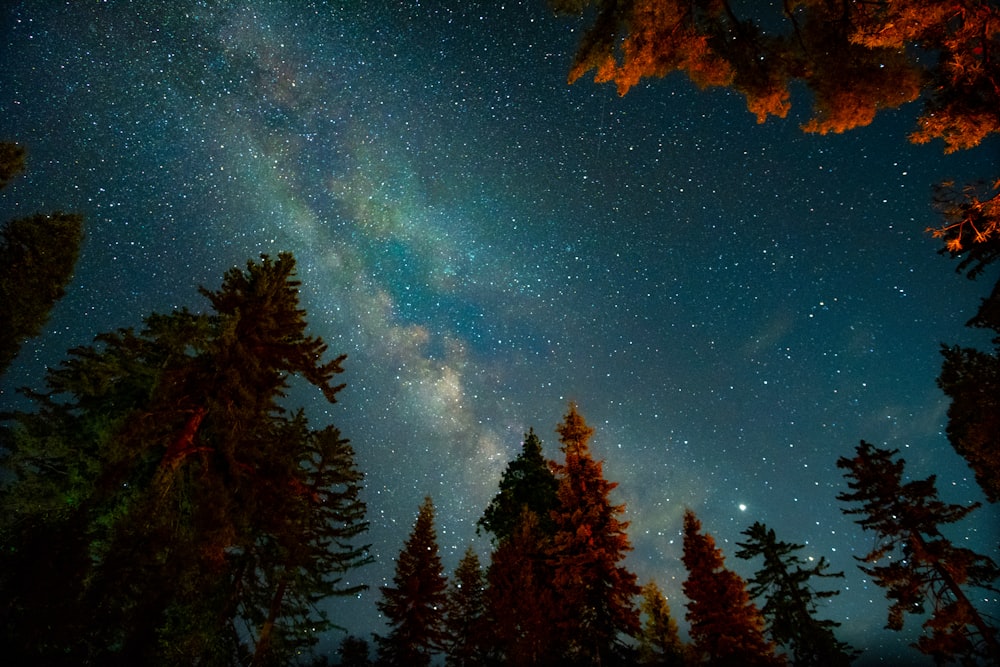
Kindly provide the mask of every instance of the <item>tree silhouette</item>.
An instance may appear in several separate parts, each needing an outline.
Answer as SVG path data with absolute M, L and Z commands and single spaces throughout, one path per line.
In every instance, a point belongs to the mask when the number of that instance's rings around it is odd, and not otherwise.
M 886 565 L 858 566 L 883 588 L 891 602 L 887 628 L 901 630 L 906 613 L 923 613 L 927 602 L 934 608 L 930 617 L 923 625 L 925 632 L 914 646 L 940 663 L 951 660 L 1000 662 L 996 628 L 991 627 L 967 597 L 963 587 L 992 588 L 1000 572 L 993 560 L 965 548 L 954 546 L 940 531 L 941 526 L 957 522 L 978 507 L 978 503 L 967 506 L 947 504 L 938 499 L 934 477 L 902 483 L 905 460 L 896 457 L 898 450 L 881 449 L 863 441 L 857 447 L 853 458 L 841 457 L 836 465 L 844 470 L 850 491 L 838 494 L 838 500 L 851 505 L 843 513 L 861 516 L 855 522 L 876 535 L 877 543 L 871 552 L 859 561 Z
M 382 598 L 376 605 L 385 616 L 391 632 L 386 636 L 377 638 L 380 664 L 404 667 L 416 667 L 429 665 L 433 655 L 442 650 L 445 644 L 444 627 L 448 582 L 440 559 L 434 522 L 435 512 L 432 499 L 427 496 L 420 508 L 413 528 L 397 560 L 393 586 L 381 587 Z
M 698 661 L 716 665 L 783 665 L 785 660 L 775 655 L 775 646 L 764 636 L 765 618 L 751 600 L 744 581 L 735 573 L 725 567 L 724 558 L 711 535 L 701 533 L 701 523 L 689 508 L 684 514 L 684 529 L 683 562 L 689 574 L 682 587 L 688 599 L 686 618 L 689 622 L 693 653 Z
M 477 531 L 481 529 L 493 534 L 494 543 L 498 543 L 510 537 L 521 518 L 522 512 L 526 509 L 534 513 L 540 523 L 540 530 L 551 533 L 554 529 L 550 513 L 558 504 L 557 492 L 558 482 L 550 468 L 549 461 L 542 455 L 542 443 L 532 429 L 528 430 L 522 445 L 522 450 L 514 460 L 509 462 L 500 480 L 498 493 L 491 500 L 477 524 Z
M 790 650 L 794 666 L 849 666 L 856 653 L 846 644 L 837 640 L 832 629 L 841 625 L 836 621 L 815 619 L 817 600 L 837 595 L 840 591 L 816 591 L 808 584 L 813 577 L 843 577 L 843 573 L 826 573 L 829 566 L 823 556 L 813 565 L 795 554 L 805 546 L 778 541 L 774 532 L 758 521 L 741 534 L 748 536 L 747 542 L 737 544 L 741 547 L 736 556 L 747 560 L 762 556 L 764 566 L 748 581 L 750 595 L 755 598 L 764 598 L 765 602 L 761 610 L 767 622 L 767 630 L 772 640 Z
M 557 429 L 565 456 L 565 465 L 553 465 L 559 484 L 559 506 L 552 514 L 556 529 L 549 554 L 553 570 L 552 583 L 556 600 L 556 625 L 553 629 L 568 658 L 576 664 L 607 664 L 621 653 L 620 635 L 637 636 L 639 629 L 639 617 L 632 600 L 639 592 L 635 575 L 620 564 L 631 547 L 626 531 L 628 523 L 619 518 L 624 511 L 624 505 L 613 505 L 608 495 L 618 485 L 604 480 L 602 463 L 591 458 L 588 442 L 593 431 L 572 403 Z
M 83 239 L 83 219 L 81 215 L 58 212 L 47 215 L 40 214 L 8 221 L 0 232 L 0 318 L 4 325 L 0 333 L 0 375 L 7 370 L 25 341 L 40 334 L 56 302 L 65 295 L 65 289 L 71 279 Z M 25 154 L 23 147 L 12 143 L 0 143 L 0 189 L 4 188 L 10 181 L 24 170 Z
M 644 618 L 639 639 L 638 664 L 660 667 L 684 667 L 687 648 L 679 637 L 677 624 L 672 615 L 668 602 L 655 581 L 650 581 L 641 588 L 642 599 L 640 607 L 641 614 Z
M 488 645 L 487 639 L 485 590 L 486 584 L 478 556 L 470 545 L 456 568 L 448 589 L 445 611 L 445 643 L 446 665 L 456 667 L 470 667 L 486 664 Z
M 321 363 L 327 346 L 306 334 L 291 254 L 228 271 L 220 291 L 201 290 L 215 308 L 212 315 L 194 315 L 185 310 L 147 317 L 143 331 L 122 330 L 97 336 L 96 345 L 72 349 L 68 360 L 48 373 L 46 394 L 32 394 L 39 406 L 37 413 L 19 413 L 5 433 L 6 464 L 15 476 L 2 490 L 3 588 L 13 602 L 15 621 L 5 625 L 6 640 L 36 662 L 123 664 L 189 663 L 228 664 L 236 660 L 258 664 L 282 663 L 311 646 L 330 622 L 315 611 L 315 602 L 330 595 L 357 593 L 360 587 L 344 584 L 344 573 L 367 562 L 366 548 L 352 543 L 367 527 L 353 451 L 334 427 L 312 431 L 301 412 L 290 415 L 277 403 L 293 374 L 318 386 L 332 403 L 341 386 L 331 385 L 344 357 Z M 57 578 L 64 591 L 41 585 L 43 568 L 57 563 L 66 569 Z M 67 615 L 58 622 L 34 625 L 52 602 Z M 34 644 L 31 628 L 45 628 L 46 639 Z

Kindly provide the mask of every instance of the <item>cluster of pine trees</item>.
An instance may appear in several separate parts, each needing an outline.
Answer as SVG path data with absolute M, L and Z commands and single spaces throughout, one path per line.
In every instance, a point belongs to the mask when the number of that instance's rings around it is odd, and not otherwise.
M 831 573 L 824 557 L 814 562 L 797 555 L 804 545 L 779 541 L 774 530 L 758 522 L 744 531 L 737 557 L 758 562 L 759 570 L 747 581 L 726 566 L 724 556 L 692 510 L 685 510 L 683 525 L 683 562 L 688 574 L 683 584 L 690 641 L 682 641 L 668 602 L 654 580 L 641 587 L 622 561 L 630 548 L 623 506 L 612 503 L 609 494 L 617 485 L 604 479 L 602 463 L 592 457 L 588 444 L 592 431 L 573 403 L 558 428 L 564 463 L 547 460 L 534 430 L 526 434 L 520 455 L 508 464 L 495 495 L 477 525 L 492 537 L 490 561 L 484 571 L 477 553 L 470 546 L 449 581 L 438 555 L 432 499 L 426 498 L 397 561 L 392 586 L 382 587 L 379 605 L 390 632 L 376 637 L 378 666 L 427 665 L 440 654 L 448 665 L 647 665 L 669 666 L 712 665 L 849 665 L 860 653 L 835 636 L 836 621 L 818 617 L 820 602 L 839 592 L 817 589 L 813 579 L 842 578 L 844 573 Z M 977 507 L 946 504 L 938 498 L 934 478 L 903 482 L 904 462 L 896 452 L 861 442 L 852 457 L 839 459 L 850 489 L 837 496 L 864 529 L 875 533 L 877 544 L 860 566 L 892 601 L 887 628 L 901 629 L 905 613 L 923 613 L 925 605 L 933 607 L 916 648 L 940 662 L 993 663 L 1000 659 L 996 630 L 967 597 L 966 588 L 991 589 L 1000 572 L 991 559 L 950 543 L 939 529 L 963 518 Z M 367 642 L 350 636 L 342 645 L 343 664 L 369 665 Z

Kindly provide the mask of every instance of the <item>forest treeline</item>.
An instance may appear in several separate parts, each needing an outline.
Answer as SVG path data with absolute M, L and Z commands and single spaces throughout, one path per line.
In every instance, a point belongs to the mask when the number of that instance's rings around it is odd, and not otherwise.
M 329 357 L 325 342 L 308 334 L 292 255 L 285 253 L 226 271 L 219 290 L 201 289 L 207 311 L 147 315 L 139 328 L 102 333 L 47 371 L 42 388 L 23 390 L 34 408 L 0 414 L 0 640 L 6 665 L 282 665 L 307 662 L 319 637 L 344 621 L 323 615 L 322 600 L 361 592 L 357 571 L 372 561 L 364 538 L 369 524 L 353 448 L 333 425 L 314 426 L 285 400 L 290 381 L 303 381 L 334 403 L 344 355 Z M 689 641 L 681 641 L 674 612 L 654 580 L 640 584 L 626 566 L 628 521 L 588 443 L 593 431 L 573 404 L 558 425 L 561 462 L 545 457 L 539 437 L 530 430 L 477 525 L 492 547 L 486 564 L 471 547 L 449 577 L 438 555 L 433 500 L 426 499 L 397 558 L 394 579 L 377 593 L 387 628 L 372 641 L 349 635 L 341 645 L 340 664 L 421 665 L 440 658 L 450 665 L 780 665 L 844 665 L 859 653 L 836 636 L 838 624 L 821 613 L 843 574 L 801 556 L 802 546 L 760 523 L 747 527 L 735 556 L 754 562 L 757 573 L 745 581 L 725 565 L 724 555 L 692 510 L 683 518 L 684 611 Z M 551 0 L 556 10 L 586 14 L 591 20 L 569 74 L 574 81 L 591 69 L 625 93 L 642 79 L 684 70 L 698 86 L 728 86 L 743 94 L 758 120 L 789 113 L 789 86 L 801 81 L 813 94 L 814 110 L 805 132 L 838 132 L 871 122 L 877 111 L 922 98 L 925 106 L 911 141 L 943 140 L 947 151 L 972 148 L 1000 131 L 1000 9 L 988 0 L 789 1 L 774 16 L 739 17 L 728 0 Z M 898 451 L 862 442 L 836 462 L 845 478 L 838 500 L 874 542 L 858 567 L 886 592 L 888 630 L 900 630 L 910 614 L 924 619 L 916 649 L 940 663 L 1000 664 L 996 621 L 971 600 L 997 588 L 997 563 L 946 539 L 942 527 L 964 520 L 979 506 L 946 504 L 938 497 L 935 478 L 909 479 Z M 83 238 L 82 216 L 57 212 L 8 221 L 0 234 L 0 373 L 8 369 L 24 342 L 42 332 L 50 311 L 68 286 Z M 1000 280 L 968 324 L 993 332 L 993 351 L 944 345 L 939 385 L 949 398 L 947 438 L 972 469 L 989 503 L 1000 501 Z M 999 181 L 970 184 L 939 183 L 932 197 L 941 222 L 930 230 L 971 279 L 1000 259 L 1000 185 Z M 25 169 L 25 149 L 5 142 L 0 145 L 0 189 Z

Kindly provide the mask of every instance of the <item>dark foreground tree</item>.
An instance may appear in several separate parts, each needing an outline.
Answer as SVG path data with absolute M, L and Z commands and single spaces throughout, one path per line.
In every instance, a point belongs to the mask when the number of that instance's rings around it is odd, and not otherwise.
M 365 548 L 353 542 L 366 528 L 352 449 L 333 427 L 312 431 L 300 411 L 289 415 L 278 403 L 294 375 L 316 385 L 332 403 L 341 386 L 331 384 L 344 357 L 324 363 L 325 343 L 307 335 L 291 254 L 227 272 L 220 291 L 202 290 L 215 312 L 201 316 L 184 311 L 147 317 L 144 330 L 98 335 L 97 344 L 72 350 L 68 360 L 48 373 L 46 394 L 35 394 L 38 412 L 17 414 L 4 434 L 5 467 L 13 473 L 0 492 L 0 537 L 4 545 L 0 575 L 3 597 L 11 602 L 3 627 L 6 650 L 33 664 L 283 664 L 311 646 L 330 622 L 316 611 L 316 603 L 326 596 L 358 592 L 359 587 L 345 584 L 345 574 L 368 560 Z
M 701 533 L 701 523 L 689 508 L 684 515 L 683 562 L 688 571 L 688 576 L 682 587 L 688 600 L 686 617 L 689 623 L 693 651 L 696 661 L 721 666 L 772 666 L 785 664 L 784 659 L 775 655 L 775 645 L 765 638 L 765 619 L 751 599 L 744 581 L 735 573 L 725 567 L 723 555 L 716 546 L 712 535 Z
M 746 560 L 763 557 L 763 565 L 748 582 L 750 596 L 765 599 L 761 610 L 767 622 L 767 630 L 772 640 L 790 650 L 792 665 L 834 667 L 850 665 L 856 654 L 848 645 L 837 640 L 832 630 L 841 623 L 816 618 L 817 601 L 837 595 L 840 591 L 817 591 L 809 583 L 815 577 L 844 577 L 843 572 L 827 573 L 829 565 L 823 557 L 811 565 L 797 554 L 805 545 L 779 542 L 773 530 L 756 521 L 752 526 L 741 533 L 747 536 L 747 541 L 737 545 L 742 548 L 735 555 Z
M 642 600 L 640 606 L 640 611 L 643 618 L 642 629 L 639 637 L 638 664 L 659 667 L 684 667 L 687 648 L 680 639 L 677 624 L 672 615 L 668 602 L 655 581 L 650 581 L 641 588 Z
M 4 373 L 17 355 L 24 342 L 40 334 L 56 302 L 65 295 L 65 289 L 71 279 L 83 239 L 83 218 L 78 214 L 54 213 L 47 215 L 39 214 L 6 222 L 0 233 L 0 324 L 0 374 Z M 24 169 L 25 150 L 16 144 L 0 142 L 0 190 Z
M 448 582 L 440 559 L 434 522 L 435 514 L 432 499 L 427 496 L 420 508 L 412 530 L 397 560 L 393 586 L 381 587 L 382 598 L 376 605 L 384 615 L 390 628 L 389 635 L 377 638 L 380 664 L 398 667 L 419 667 L 429 665 L 432 657 L 443 649 L 445 644 L 444 625 Z
M 448 588 L 445 612 L 445 663 L 450 667 L 472 667 L 486 664 L 488 650 L 485 591 L 486 583 L 477 554 L 470 545 L 457 566 Z
M 994 589 L 994 583 L 1000 574 L 993 560 L 965 548 L 955 546 L 941 532 L 941 527 L 959 521 L 978 507 L 978 503 L 966 506 L 943 503 L 938 497 L 934 477 L 903 483 L 905 460 L 896 457 L 898 450 L 881 449 L 862 441 L 852 458 L 841 457 L 836 465 L 844 470 L 850 491 L 838 494 L 838 500 L 850 505 L 843 513 L 860 516 L 855 522 L 876 535 L 876 546 L 860 561 L 876 565 L 859 567 L 886 591 L 886 596 L 891 602 L 887 625 L 888 629 L 901 630 L 906 613 L 922 614 L 928 604 L 933 611 L 923 626 L 925 631 L 915 646 L 937 662 L 960 661 L 964 664 L 980 662 L 1000 664 L 1000 645 L 997 640 L 997 632 L 968 598 L 964 588 Z
M 559 505 L 552 515 L 556 527 L 548 558 L 553 569 L 552 584 L 555 600 L 556 624 L 552 629 L 556 643 L 564 648 L 566 658 L 573 664 L 609 665 L 620 659 L 624 652 L 623 637 L 636 637 L 639 631 L 639 617 L 633 601 L 639 592 L 635 575 L 621 563 L 631 547 L 627 534 L 628 523 L 620 518 L 626 506 L 613 504 L 609 494 L 618 485 L 603 478 L 603 463 L 592 458 L 588 443 L 593 432 L 572 402 L 558 429 L 566 464 L 554 466 L 559 485 L 558 493 Z

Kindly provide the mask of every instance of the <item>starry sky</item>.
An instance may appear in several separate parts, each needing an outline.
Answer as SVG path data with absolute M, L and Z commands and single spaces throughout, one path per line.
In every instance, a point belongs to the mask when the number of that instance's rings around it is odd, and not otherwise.
M 362 637 L 385 628 L 374 606 L 425 494 L 435 499 L 439 542 L 449 572 L 470 542 L 486 557 L 488 545 L 474 527 L 529 426 L 539 432 L 547 456 L 559 457 L 555 428 L 572 399 L 596 431 L 590 443 L 626 508 L 634 550 L 626 561 L 642 582 L 655 576 L 682 620 L 681 514 L 690 506 L 744 577 L 755 568 L 734 556 L 739 533 L 758 519 L 848 575 L 824 614 L 843 622 L 839 637 L 869 651 L 864 663 L 898 654 L 920 658 L 905 646 L 914 634 L 883 631 L 887 603 L 851 559 L 870 550 L 873 540 L 841 514 L 835 495 L 846 488 L 835 462 L 862 440 L 901 449 L 913 477 L 937 473 L 943 498 L 965 504 L 983 496 L 944 435 L 947 402 L 936 386 L 940 342 L 986 346 L 986 336 L 964 328 L 996 275 L 971 282 L 957 274 L 924 229 L 938 221 L 929 205 L 933 182 L 996 177 L 1000 143 L 945 157 L 939 145 L 910 146 L 917 106 L 882 114 L 872 126 L 843 135 L 804 135 L 797 127 L 809 117 L 809 95 L 796 89 L 790 118 L 758 125 L 736 93 L 698 90 L 681 75 L 642 84 L 620 99 L 612 86 L 565 80 L 584 22 L 552 15 L 542 0 L 498 2 L 76 1 L 33 0 L 7 4 L 0 21 L 0 139 L 19 141 L 29 150 L 28 171 L 0 194 L 0 219 L 53 210 L 78 211 L 86 216 L 86 239 L 74 281 L 43 336 L 28 343 L 0 386 L 4 403 L 15 403 L 14 387 L 39 385 L 45 369 L 100 332 L 138 324 L 146 313 L 207 306 L 196 287 L 217 288 L 227 268 L 288 249 L 296 255 L 311 331 L 348 356 L 340 401 L 330 407 L 317 392 L 297 386 L 291 397 L 318 426 L 334 422 L 353 443 L 365 480 L 375 564 L 353 575 L 373 590 L 330 606 L 334 619 Z M 949 532 L 957 542 L 996 555 L 998 511 L 986 507 Z M 320 644 L 331 652 L 343 635 L 334 634 Z

